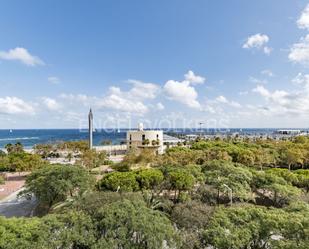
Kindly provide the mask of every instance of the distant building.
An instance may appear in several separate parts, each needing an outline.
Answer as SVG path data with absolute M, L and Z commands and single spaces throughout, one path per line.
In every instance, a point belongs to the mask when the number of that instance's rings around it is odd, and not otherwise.
M 159 130 L 144 130 L 143 124 L 141 122 L 137 130 L 133 130 L 127 131 L 127 147 L 128 149 L 132 149 L 134 148 L 140 151 L 140 150 L 147 149 L 152 149 L 158 154 L 162 154 L 163 152 L 163 131 Z
M 198 136 L 197 134 L 188 134 L 184 137 L 186 137 L 186 139 L 190 141 L 195 140 L 199 137 Z
M 277 130 L 276 133 L 282 135 L 297 135 L 301 133 L 301 130 L 284 129 L 283 129 L 281 130 Z

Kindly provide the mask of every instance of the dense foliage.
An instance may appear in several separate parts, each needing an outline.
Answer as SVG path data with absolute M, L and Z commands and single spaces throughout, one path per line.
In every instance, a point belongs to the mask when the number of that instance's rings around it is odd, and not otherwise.
M 82 168 L 78 167 L 58 165 L 53 165 L 44 167 L 33 172 L 27 177 L 26 182 L 26 188 L 19 194 L 29 197 L 35 196 L 41 204 L 45 205 L 50 208 L 57 203 L 64 201 L 69 197 L 80 195 L 93 186 L 94 181 L 93 177 L 89 175 L 89 173 Z
M 198 249 L 210 248 L 219 249 L 304 249 L 309 247 L 309 169 L 309 138 L 299 137 L 289 141 L 275 141 L 271 140 L 243 141 L 233 140 L 199 141 L 188 146 L 171 147 L 164 155 L 156 156 L 149 151 L 138 154 L 132 150 L 128 153 L 123 162 L 114 166 L 114 172 L 102 174 L 95 183 L 87 168 L 97 167 L 97 159 L 92 160 L 94 152 L 79 147 L 79 155 L 88 155 L 82 168 L 75 165 L 55 165 L 40 167 L 31 173 L 27 179 L 24 194 L 35 195 L 41 206 L 46 206 L 48 212 L 41 218 L 0 219 L 0 248 L 55 248 L 88 249 L 106 248 L 117 249 L 159 249 L 163 248 Z
M 10 144 L 6 145 L 7 154 L 2 151 L 1 150 L 0 157 L 0 171 L 8 171 L 15 172 L 30 171 L 34 170 L 48 163 L 42 159 L 39 155 L 28 153 L 24 151 L 23 146 L 19 143 L 14 144 L 16 145 Z

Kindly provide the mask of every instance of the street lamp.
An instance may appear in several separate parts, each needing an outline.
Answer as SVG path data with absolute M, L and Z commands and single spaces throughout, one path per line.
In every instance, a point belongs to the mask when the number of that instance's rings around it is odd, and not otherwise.
M 227 190 L 228 188 L 229 193 L 230 203 L 231 206 L 233 204 L 233 200 L 232 202 L 233 198 L 233 191 L 232 190 L 228 185 L 224 184 L 223 185 Z
M 203 122 L 199 122 L 200 130 L 200 137 L 202 137 L 202 126 L 204 123 Z

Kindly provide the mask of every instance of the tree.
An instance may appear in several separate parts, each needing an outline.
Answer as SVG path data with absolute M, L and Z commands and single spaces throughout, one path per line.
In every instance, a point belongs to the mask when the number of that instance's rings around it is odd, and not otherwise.
M 140 186 L 140 189 L 153 189 L 163 182 L 164 178 L 163 174 L 160 170 L 156 169 L 145 169 L 137 172 L 137 174 L 136 178 Z
M 215 210 L 214 207 L 208 206 L 200 202 L 194 201 L 190 201 L 185 203 L 179 203 L 174 206 L 171 212 L 171 219 L 176 225 L 179 230 L 180 230 L 182 239 L 182 249 L 190 249 L 203 248 L 202 245 L 201 232 L 203 228 L 207 227 Z
M 226 194 L 223 196 L 227 196 L 229 194 L 226 186 L 228 186 L 232 191 L 233 198 L 241 201 L 248 200 L 252 199 L 250 186 L 252 179 L 252 173 L 247 169 L 240 165 L 235 164 L 231 162 L 220 161 L 214 160 L 216 161 L 211 161 L 205 164 L 202 169 L 205 175 L 205 183 L 213 187 L 217 192 L 217 203 L 219 203 L 221 198 L 221 194 Z
M 36 218 L 27 219 L 25 218 L 18 218 L 20 219 L 14 218 L 7 219 L 0 216 L 0 248 L 11 249 L 37 248 L 41 248 L 36 246 L 42 241 L 43 234 L 41 233 L 40 226 L 40 219 Z
M 112 172 L 103 177 L 103 178 L 98 184 L 98 188 L 101 190 L 117 191 L 126 192 L 135 191 L 139 190 L 139 186 L 137 181 L 136 178 L 136 173 L 134 172 Z
M 302 152 L 300 149 L 292 147 L 284 147 L 281 153 L 281 157 L 282 161 L 288 165 L 288 169 L 291 170 L 291 166 L 298 164 L 303 164 L 304 161 Z
M 100 166 L 104 165 L 107 156 L 105 151 L 96 152 L 95 150 L 83 150 L 82 155 L 81 153 L 80 158 L 76 163 L 77 165 L 81 165 L 86 168 L 89 169 L 95 168 Z
M 49 163 L 43 160 L 42 160 L 40 156 L 35 154 L 32 154 L 24 152 L 17 153 L 15 152 L 11 152 L 11 153 L 4 157 L 0 157 L 0 169 L 10 171 L 16 172 L 29 171 L 35 170 L 48 164 Z
M 278 209 L 270 209 L 259 207 L 250 206 L 246 205 L 233 208 L 219 208 L 215 213 L 209 225 L 203 232 L 203 240 L 205 244 L 204 246 L 210 246 L 219 249 L 228 249 L 251 248 L 257 249 L 270 248 L 282 248 L 277 244 L 286 243 L 293 244 L 295 247 L 290 248 L 300 248 L 296 246 L 300 244 L 306 245 L 304 244 L 309 241 L 306 232 L 308 221 L 308 217 L 300 212 L 288 212 Z
M 7 156 L 6 155 L 6 153 L 2 150 L 0 150 L 0 158 Z
M 284 178 L 273 173 L 273 171 L 263 171 L 259 172 L 255 172 L 253 178 L 252 184 L 252 188 L 256 194 L 260 197 L 265 204 L 267 200 L 271 200 L 271 204 L 275 206 L 280 207 L 287 204 L 291 201 L 296 199 L 300 194 L 300 190 L 288 183 Z
M 82 212 L 72 211 L 68 211 L 70 212 L 59 214 L 51 214 L 46 216 L 41 219 L 41 223 L 39 227 L 41 231 L 41 237 L 42 239 L 39 244 L 37 248 L 78 248 L 89 249 L 94 247 L 97 240 L 96 235 L 96 230 L 95 223 L 90 216 Z
M 24 152 L 23 147 L 23 145 L 19 142 L 18 141 L 15 145 L 10 143 L 5 146 L 6 151 L 7 149 L 8 154 L 13 153 L 22 153 Z
M 98 228 L 100 239 L 98 243 L 102 242 L 114 245 L 112 248 L 118 248 L 129 249 L 133 248 L 138 249 L 152 249 L 163 248 L 165 243 L 165 248 L 176 248 L 178 237 L 171 223 L 168 218 L 158 211 L 152 210 L 146 207 L 144 202 L 137 201 L 133 202 L 128 200 L 123 200 L 104 205 L 97 215 L 98 224 Z
M 4 184 L 5 182 L 4 178 L 1 174 L 0 176 L 0 185 Z
M 43 158 L 45 159 L 51 156 L 52 154 L 56 149 L 52 144 L 38 144 L 34 146 L 34 152 L 39 155 Z
M 309 170 L 299 169 L 301 170 L 296 170 L 294 173 L 297 179 L 293 184 L 298 187 L 303 188 L 305 189 L 308 194 L 309 190 Z
M 46 206 L 48 210 L 55 204 L 61 202 L 65 201 L 69 196 L 72 197 L 80 195 L 84 192 L 92 187 L 94 183 L 93 177 L 86 171 L 82 168 L 74 166 L 60 165 L 54 165 L 50 166 L 44 167 L 33 172 L 27 177 L 25 185 L 25 190 L 21 192 L 21 195 L 26 196 L 30 198 L 34 195 L 42 205 Z
M 170 185 L 170 189 L 175 191 L 174 196 L 174 201 L 178 200 L 181 193 L 183 191 L 191 190 L 193 188 L 195 181 L 195 179 L 187 170 L 179 168 L 175 168 L 177 169 L 174 169 L 169 172 L 167 177 L 169 185 Z

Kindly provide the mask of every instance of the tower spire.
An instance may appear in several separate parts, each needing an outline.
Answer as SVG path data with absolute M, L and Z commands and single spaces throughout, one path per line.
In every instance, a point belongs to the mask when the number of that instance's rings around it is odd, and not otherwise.
M 93 115 L 91 107 L 88 115 L 89 131 L 89 149 L 91 150 L 93 147 Z

